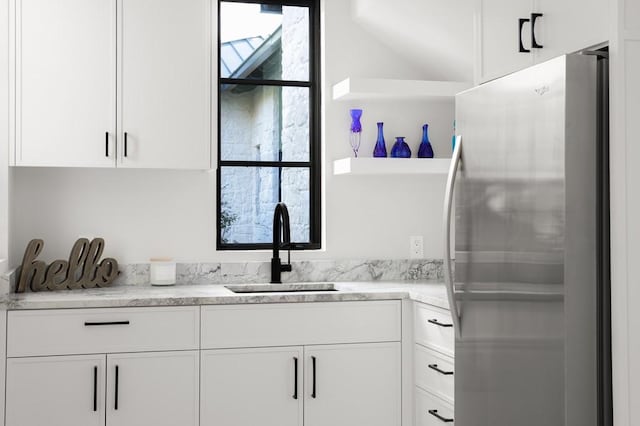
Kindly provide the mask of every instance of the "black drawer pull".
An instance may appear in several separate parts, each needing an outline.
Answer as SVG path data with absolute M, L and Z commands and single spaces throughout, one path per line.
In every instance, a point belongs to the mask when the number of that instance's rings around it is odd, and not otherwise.
M 538 44 L 536 39 L 535 30 L 535 26 L 537 18 L 541 17 L 544 15 L 541 13 L 532 13 L 531 16 L 531 43 L 532 43 L 531 47 L 534 48 L 538 49 L 539 48 L 543 48 L 543 45 Z
M 115 367 L 115 381 L 114 402 L 114 409 L 118 411 L 118 402 L 119 382 L 119 367 L 117 364 Z
M 109 132 L 106 132 L 105 135 L 105 156 L 108 157 L 109 157 Z
M 522 31 L 524 24 L 525 23 L 530 21 L 529 19 L 525 18 L 520 18 L 519 21 L 518 31 L 519 47 L 519 52 L 522 53 L 529 53 L 530 51 L 529 49 L 525 49 L 525 48 L 522 41 Z
M 452 375 L 455 373 L 452 371 L 445 371 L 440 369 L 437 364 L 429 364 L 428 367 L 433 370 L 434 370 L 443 375 Z
M 293 399 L 298 399 L 298 358 L 294 356 L 294 390 Z
M 447 324 L 439 322 L 437 319 L 429 319 L 428 322 L 435 325 L 446 328 L 453 327 L 453 324 Z
M 317 357 L 313 356 L 311 357 L 312 361 L 312 392 L 311 397 L 315 399 L 317 397 L 316 388 L 316 358 Z
M 455 420 L 452 418 L 445 418 L 438 414 L 438 410 L 434 409 L 430 409 L 432 410 L 428 410 L 428 413 L 434 416 L 443 422 L 448 423 L 452 422 Z
M 127 157 L 128 155 L 128 133 L 126 132 L 124 132 L 124 157 Z
M 98 367 L 94 366 L 93 388 L 93 411 L 96 412 L 97 410 L 97 383 Z
M 100 322 L 85 322 L 84 325 L 87 326 L 99 326 L 120 325 L 129 325 L 130 321 L 126 320 L 128 321 L 120 321 Z

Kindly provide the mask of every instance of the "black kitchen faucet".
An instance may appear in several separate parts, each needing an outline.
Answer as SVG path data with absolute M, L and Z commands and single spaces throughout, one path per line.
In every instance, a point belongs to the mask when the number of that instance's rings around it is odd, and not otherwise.
M 282 283 L 281 278 L 281 272 L 290 272 L 292 269 L 290 262 L 290 250 L 291 246 L 290 235 L 290 224 L 288 210 L 286 204 L 281 202 L 276 205 L 274 212 L 273 225 L 273 253 L 271 261 L 271 283 Z M 286 248 L 288 255 L 287 264 L 283 265 L 280 259 L 279 252 L 280 248 Z M 281 242 L 281 233 L 283 238 Z

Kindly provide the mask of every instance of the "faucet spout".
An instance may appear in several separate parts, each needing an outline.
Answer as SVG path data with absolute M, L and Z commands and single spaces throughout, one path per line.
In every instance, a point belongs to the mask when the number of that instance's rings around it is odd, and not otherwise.
M 288 210 L 285 203 L 280 202 L 275 206 L 273 221 L 273 241 L 272 245 L 273 251 L 271 262 L 271 283 L 281 283 L 281 272 L 287 272 L 291 271 L 291 267 L 290 263 L 283 265 L 281 261 L 279 252 L 281 247 L 286 247 L 288 251 L 288 259 L 290 262 L 290 249 L 291 245 L 290 236 L 290 224 Z

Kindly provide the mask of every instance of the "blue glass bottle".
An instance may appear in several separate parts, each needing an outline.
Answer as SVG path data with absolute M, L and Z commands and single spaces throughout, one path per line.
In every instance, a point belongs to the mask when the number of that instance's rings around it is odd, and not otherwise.
M 453 128 L 452 145 L 452 152 L 455 148 L 456 134 L 456 122 L 454 119 L 453 124 Z
M 418 156 L 420 158 L 433 158 L 434 154 L 433 149 L 428 137 L 428 124 L 424 124 L 422 128 L 423 131 L 422 140 L 419 147 Z
M 405 142 L 404 137 L 396 137 L 396 141 L 391 150 L 391 157 L 396 158 L 411 158 L 411 151 L 407 143 Z
M 350 115 L 352 120 L 350 128 L 350 143 L 353 151 L 356 158 L 358 157 L 358 151 L 360 146 L 361 138 L 362 126 L 360 120 L 362 116 L 363 110 L 361 109 L 350 109 Z
M 377 123 L 378 131 L 377 140 L 374 148 L 373 155 L 375 157 L 387 157 L 387 151 L 385 141 L 383 134 L 383 125 L 382 121 Z

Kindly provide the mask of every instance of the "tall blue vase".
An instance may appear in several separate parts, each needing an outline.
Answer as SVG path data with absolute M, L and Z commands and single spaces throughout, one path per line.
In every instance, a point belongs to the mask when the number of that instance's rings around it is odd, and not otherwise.
M 434 153 L 431 144 L 428 137 L 428 124 L 424 124 L 422 129 L 423 129 L 422 141 L 421 141 L 418 152 L 418 158 L 434 158 Z
M 383 123 L 378 121 L 377 125 L 378 129 L 377 140 L 374 148 L 373 155 L 375 157 L 387 157 L 387 151 L 385 141 L 383 134 Z
M 410 148 L 406 142 L 405 143 L 404 137 L 396 137 L 396 141 L 391 150 L 391 157 L 396 158 L 411 158 L 411 152 Z

